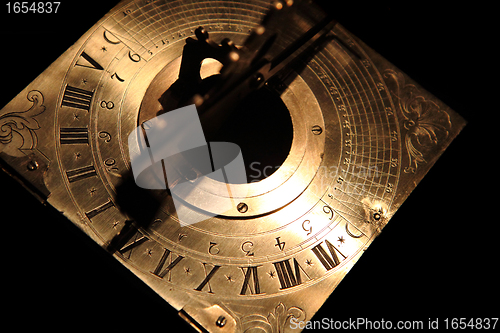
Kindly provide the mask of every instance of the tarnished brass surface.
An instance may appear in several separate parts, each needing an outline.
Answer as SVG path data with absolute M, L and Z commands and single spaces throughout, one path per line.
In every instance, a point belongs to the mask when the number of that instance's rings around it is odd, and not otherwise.
M 406 198 L 465 124 L 462 118 L 337 23 L 331 32 L 332 39 L 307 64 L 295 79 L 273 93 L 280 98 L 289 113 L 293 130 L 289 152 L 281 163 L 260 170 L 277 169 L 270 176 L 258 182 L 240 185 L 248 194 L 232 212 L 188 226 L 182 226 L 167 193 L 149 228 L 137 229 L 130 241 L 113 253 L 114 257 L 148 285 L 187 319 L 211 332 L 246 332 L 258 328 L 265 332 L 290 331 L 290 319 L 310 320 L 365 250 L 380 233 Z M 116 207 L 116 190 L 130 169 L 126 137 L 137 125 L 150 118 L 146 113 L 161 108 L 158 98 L 176 80 L 185 39 L 199 26 L 204 26 L 216 42 L 228 37 L 239 45 L 260 21 L 268 6 L 268 1 L 177 2 L 124 0 L 103 18 L 1 111 L 0 155 L 6 168 L 38 197 L 59 211 L 105 249 L 126 224 L 127 216 Z M 218 70 L 212 62 L 201 69 L 210 73 Z M 218 184 L 214 181 L 209 188 L 216 197 Z M 270 160 L 263 156 L 260 165 Z

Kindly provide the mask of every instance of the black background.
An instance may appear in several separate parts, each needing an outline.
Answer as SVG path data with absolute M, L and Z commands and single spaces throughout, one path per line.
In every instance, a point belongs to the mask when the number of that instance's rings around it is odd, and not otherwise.
M 314 319 L 331 318 L 338 320 L 365 318 L 373 320 L 423 320 L 426 325 L 429 319 L 441 318 L 440 328 L 444 328 L 444 319 L 455 317 L 499 317 L 498 216 L 497 148 L 489 133 L 495 130 L 498 55 L 497 36 L 493 4 L 484 7 L 480 2 L 433 2 L 373 1 L 368 5 L 358 2 L 336 12 L 338 20 L 356 35 L 470 122 L 410 196 L 385 229 L 330 297 Z M 183 323 L 170 306 L 62 216 L 41 204 L 6 175 L 0 174 L 1 241 L 2 298 L 4 325 L 11 324 L 23 329 L 111 329 L 126 332 L 139 329 L 172 332 Z M 1 84 L 0 107 L 13 98 L 119 1 L 62 1 L 58 14 L 7 14 L 7 6 L 0 7 L 0 48 Z

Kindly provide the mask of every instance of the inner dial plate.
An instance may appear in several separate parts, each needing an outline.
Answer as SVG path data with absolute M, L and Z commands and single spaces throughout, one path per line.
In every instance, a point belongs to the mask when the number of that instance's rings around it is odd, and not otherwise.
M 263 297 L 296 290 L 317 283 L 347 265 L 372 239 L 390 215 L 400 171 L 400 133 L 393 103 L 381 75 L 358 43 L 338 24 L 333 31 L 334 37 L 280 95 L 289 112 L 293 125 L 293 142 L 287 159 L 275 173 L 260 182 L 236 185 L 246 188 L 247 197 L 227 199 L 235 202 L 234 211 L 187 226 L 183 226 L 168 195 L 163 193 L 163 205 L 149 229 L 140 231 L 116 254 L 137 270 L 191 293 L 214 293 L 223 298 L 235 298 L 247 295 Z M 216 42 L 228 37 L 240 46 L 268 9 L 268 1 L 197 2 L 185 1 L 135 1 L 127 4 L 106 19 L 96 28 L 82 48 L 66 78 L 66 90 L 92 100 L 89 113 L 81 112 L 77 121 L 88 122 L 91 144 L 77 153 L 64 144 L 58 147 L 60 163 L 69 172 L 66 185 L 87 224 L 102 244 L 109 242 L 124 225 L 126 218 L 115 206 L 116 189 L 125 173 L 131 172 L 127 143 L 128 134 L 142 122 L 148 110 L 155 108 L 155 94 L 164 92 L 176 78 L 184 41 L 202 25 Z M 73 127 L 76 116 L 61 110 L 56 118 L 60 128 Z M 223 185 L 215 181 L 199 189 L 201 196 L 218 196 L 217 187 Z M 98 72 L 89 58 L 95 60 L 106 69 Z M 248 206 L 244 213 L 237 209 L 238 202 Z M 100 177 L 87 177 L 89 171 Z M 249 119 L 255 123 L 263 119 Z

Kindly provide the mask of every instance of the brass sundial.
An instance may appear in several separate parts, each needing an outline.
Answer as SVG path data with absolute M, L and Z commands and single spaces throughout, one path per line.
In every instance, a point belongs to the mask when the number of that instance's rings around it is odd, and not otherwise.
M 155 291 L 193 325 L 211 332 L 290 331 L 290 320 L 309 321 L 372 242 L 377 237 L 413 189 L 466 123 L 461 117 L 345 29 L 325 9 L 308 2 L 228 1 L 178 1 L 126 0 L 119 3 L 0 112 L 0 155 L 4 169 L 29 189 L 40 200 L 56 209 Z M 181 181 L 193 183 L 191 193 L 179 195 L 171 185 L 169 190 L 140 190 L 133 182 L 128 135 L 149 121 L 192 102 L 197 106 L 208 142 L 234 142 L 241 148 L 248 181 L 229 185 L 215 179 L 202 179 L 201 174 L 178 174 Z M 197 221 L 186 225 L 179 210 L 198 217 Z M 220 213 L 212 202 L 230 202 L 234 205 Z M 239 190 L 240 195 L 224 194 L 221 189 L 230 188 Z M 190 54 L 185 46 L 190 43 L 201 47 Z M 174 195 L 184 204 L 181 209 L 173 202 Z M 270 7 L 274 14 L 262 21 Z M 181 70 L 181 64 L 188 69 L 189 75 Z

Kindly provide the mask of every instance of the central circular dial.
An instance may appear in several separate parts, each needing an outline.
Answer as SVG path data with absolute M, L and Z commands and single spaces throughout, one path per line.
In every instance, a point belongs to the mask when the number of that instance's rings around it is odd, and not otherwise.
M 239 218 L 263 217 L 282 208 L 298 198 L 310 185 L 323 160 L 325 139 L 323 115 L 315 96 L 305 81 L 299 76 L 286 86 L 282 85 L 280 93 L 267 86 L 255 91 L 235 105 L 232 111 L 217 131 L 206 132 L 206 142 L 230 142 L 235 144 L 241 149 L 247 177 L 245 182 L 231 183 L 231 189 L 228 194 L 226 183 L 211 179 L 205 179 L 201 182 L 193 182 L 193 177 L 184 179 L 193 183 L 192 187 L 187 196 L 179 196 L 186 204 L 186 209 L 192 209 L 197 214 L 208 213 L 206 218 L 198 217 L 199 221 L 208 220 L 215 206 L 226 205 L 232 207 L 229 211 L 216 214 L 229 219 Z M 138 126 L 162 113 L 168 108 L 176 107 L 182 93 L 178 89 L 182 59 L 183 55 L 172 58 L 165 57 L 166 65 L 158 72 L 159 61 L 149 62 L 143 72 L 157 71 L 146 90 L 138 112 Z M 218 76 L 222 65 L 215 60 L 207 59 L 200 67 L 201 82 L 182 81 L 183 86 L 203 85 Z M 172 205 L 164 205 L 166 213 L 172 209 Z M 141 84 L 142 80 L 136 79 L 133 84 Z M 182 53 L 181 48 L 176 48 L 177 52 Z

